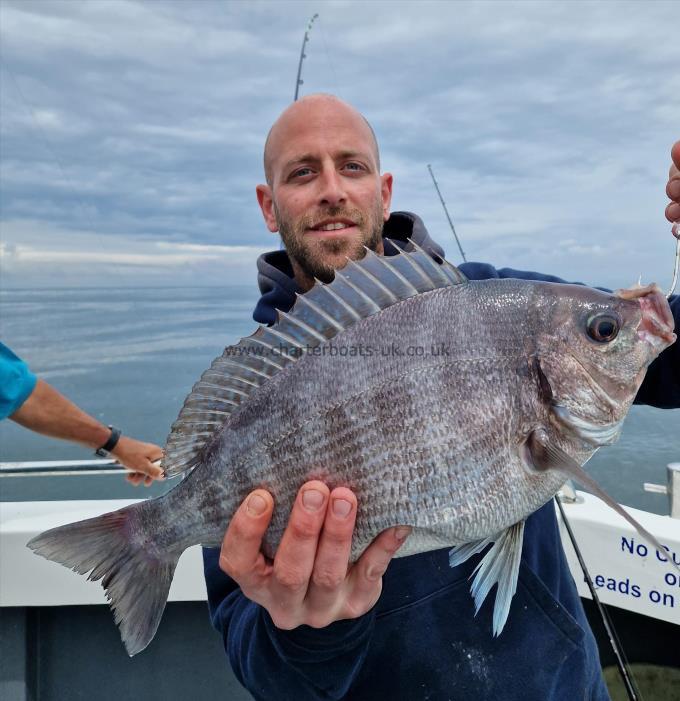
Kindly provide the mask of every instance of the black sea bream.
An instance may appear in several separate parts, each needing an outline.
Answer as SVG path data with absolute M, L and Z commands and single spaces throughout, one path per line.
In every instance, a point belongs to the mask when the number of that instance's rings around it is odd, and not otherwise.
M 263 327 L 215 360 L 190 393 L 168 439 L 164 464 L 167 475 L 187 474 L 167 495 L 96 518 L 47 531 L 28 543 L 35 552 L 103 583 L 130 656 L 148 645 L 158 627 L 178 557 L 190 545 L 218 546 L 234 511 L 250 491 L 261 486 L 273 494 L 276 507 L 263 550 L 274 556 L 299 487 L 309 479 L 322 479 L 331 489 L 342 484 L 355 491 L 359 503 L 352 553 L 354 561 L 377 534 L 393 525 L 411 525 L 413 530 L 397 557 L 450 546 L 452 566 L 493 543 L 479 566 L 472 590 L 479 607 L 492 586 L 497 583 L 493 633 L 501 633 L 517 583 L 524 520 L 555 494 L 568 476 L 598 490 L 580 467 L 599 446 L 614 442 L 650 362 L 675 339 L 672 316 L 665 298 L 654 285 L 611 294 L 580 286 L 516 280 L 469 281 L 454 267 L 415 248 L 386 258 L 369 252 L 361 262 L 349 262 L 330 285 L 317 284 L 271 327 Z

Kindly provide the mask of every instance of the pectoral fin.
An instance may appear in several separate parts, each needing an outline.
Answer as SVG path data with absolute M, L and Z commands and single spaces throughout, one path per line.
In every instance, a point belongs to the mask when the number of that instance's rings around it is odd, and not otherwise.
M 512 599 L 516 590 L 523 542 L 524 522 L 522 521 L 505 530 L 501 535 L 496 538 L 493 546 L 482 559 L 474 570 L 474 578 L 471 590 L 476 606 L 475 616 L 494 584 L 498 584 L 493 615 L 493 636 L 499 636 L 507 620 Z M 452 567 L 462 563 L 474 554 L 479 552 L 491 542 L 491 537 L 476 542 L 464 544 L 451 550 L 448 561 Z
M 544 429 L 536 429 L 529 437 L 526 444 L 533 466 L 537 471 L 556 470 L 577 481 L 601 499 L 631 524 L 643 538 L 644 538 L 662 554 L 666 550 L 652 534 L 648 531 L 619 504 L 606 493 L 583 469 L 574 459 L 557 446 L 551 442 Z M 668 560 L 680 573 L 680 568 L 669 559 Z

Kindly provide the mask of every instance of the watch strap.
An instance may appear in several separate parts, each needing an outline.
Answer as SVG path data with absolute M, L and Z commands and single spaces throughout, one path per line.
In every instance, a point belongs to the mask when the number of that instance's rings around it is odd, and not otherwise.
M 98 448 L 95 452 L 95 454 L 101 457 L 107 457 L 110 452 L 114 449 L 117 444 L 119 440 L 121 435 L 121 431 L 117 428 L 113 426 L 109 425 L 109 429 L 111 430 L 111 434 L 105 444 Z

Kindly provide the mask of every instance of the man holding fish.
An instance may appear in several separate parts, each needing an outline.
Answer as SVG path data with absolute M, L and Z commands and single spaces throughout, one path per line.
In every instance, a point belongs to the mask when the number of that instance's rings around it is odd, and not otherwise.
M 400 549 L 408 550 L 409 526 L 390 527 L 375 538 L 355 562 L 349 562 L 357 511 L 367 508 L 346 485 L 331 489 L 320 479 L 301 486 L 274 558 L 266 558 L 261 548 L 274 511 L 274 499 L 266 489 L 256 489 L 246 498 L 229 523 L 221 550 L 205 550 L 205 568 L 212 621 L 222 635 L 235 674 L 257 699 L 532 699 L 538 700 L 607 699 L 596 647 L 563 553 L 552 501 L 543 506 L 526 519 L 517 591 L 503 632 L 497 638 L 491 633 L 491 604 L 484 604 L 476 617 L 468 583 L 481 556 L 457 558 L 450 569 L 448 547 L 391 560 Z M 369 123 L 353 107 L 330 95 L 311 95 L 285 109 L 268 134 L 263 157 L 267 184 L 257 186 L 257 197 L 268 229 L 279 232 L 287 250 L 264 254 L 257 263 L 262 296 L 254 312 L 255 321 L 273 325 L 278 310 L 289 311 L 298 294 L 310 290 L 316 278 L 328 283 L 348 259 L 362 259 L 365 247 L 388 257 L 410 240 L 438 259 L 443 253 L 417 216 L 406 212 L 390 213 L 392 175 L 380 172 L 378 145 Z M 680 343 L 668 348 L 652 363 L 635 401 L 668 408 L 680 406 Z M 459 267 L 472 280 L 511 278 L 559 282 L 557 278 L 470 262 Z M 680 220 L 680 141 L 673 146 L 666 215 L 670 221 Z M 680 319 L 680 299 L 670 299 L 676 328 Z M 490 494 L 489 499 L 502 499 L 504 494 Z
M 376 138 L 364 117 L 334 96 L 314 95 L 294 103 L 275 123 L 264 146 L 267 183 L 256 190 L 267 227 L 280 232 L 287 249 L 264 255 L 258 262 L 261 297 L 253 316 L 264 325 L 217 357 L 189 393 L 164 448 L 163 473 L 184 478 L 166 494 L 103 515 L 44 531 L 27 544 L 34 552 L 103 583 L 128 653 L 135 656 L 152 641 L 160 622 L 178 559 L 193 543 L 205 545 L 205 568 L 210 610 L 238 677 L 257 699 L 607 699 L 596 648 L 562 549 L 552 499 L 566 479 L 575 478 L 630 522 L 654 550 L 664 547 L 581 469 L 596 450 L 616 440 L 633 399 L 662 407 L 680 407 L 680 349 L 673 329 L 680 323 L 680 298 L 664 295 L 654 283 L 610 293 L 537 274 L 472 263 L 452 267 L 415 213 L 389 212 L 393 176 L 381 173 Z M 677 173 L 674 169 L 667 190 L 677 204 Z

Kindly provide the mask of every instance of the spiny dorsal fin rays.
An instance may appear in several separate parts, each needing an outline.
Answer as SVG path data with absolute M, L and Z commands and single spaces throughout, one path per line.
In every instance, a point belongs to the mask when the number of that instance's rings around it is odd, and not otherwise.
M 325 342 L 326 339 L 311 326 L 298 317 L 289 314 L 280 310 L 277 310 L 279 322 L 279 329 L 286 329 L 286 333 L 297 338 L 299 341 L 304 340 L 307 346 L 314 341 Z M 297 327 L 297 333 L 294 333 L 294 329 L 289 327 Z
M 258 381 L 261 385 L 262 381 L 259 378 L 266 380 L 271 376 L 271 372 L 264 371 L 267 367 L 264 363 L 262 368 L 258 368 L 233 359 L 220 356 L 214 360 L 210 368 L 206 372 L 213 370 L 225 370 L 233 375 L 241 377 L 250 375 L 252 379 Z
M 369 269 L 371 265 L 377 265 L 381 267 L 381 270 L 389 271 L 405 289 L 405 291 L 410 291 L 412 295 L 416 295 L 418 291 L 406 277 L 399 271 L 397 267 L 393 265 L 392 266 L 385 264 L 385 256 L 380 256 L 366 246 L 363 246 L 366 252 L 364 260 L 366 265 Z
M 427 252 L 414 241 L 409 238 L 409 243 L 413 246 L 416 251 L 422 254 L 419 260 L 423 262 L 423 266 L 433 281 L 441 281 L 441 284 L 435 285 L 436 287 L 445 286 L 448 284 L 458 284 L 466 281 L 467 279 L 460 271 L 454 268 L 458 274 L 463 279 L 452 279 L 448 274 L 448 269 L 445 273 L 439 262 L 445 260 L 439 256 L 437 256 L 438 261 L 436 263 L 431 255 Z M 449 264 L 450 269 L 454 267 Z
M 321 343 L 334 337 L 340 332 L 339 325 L 343 330 L 366 316 L 356 306 L 355 300 L 343 290 L 342 295 L 337 292 L 339 288 L 338 275 L 331 284 L 336 291 L 331 291 L 331 286 L 315 279 L 315 285 L 302 296 L 306 301 L 311 303 L 314 307 L 296 300 L 296 304 L 289 314 L 311 326 L 324 339 Z M 335 322 L 330 324 L 324 316 L 317 313 L 317 309 L 321 309 L 324 313 Z
M 368 251 L 362 260 L 349 262 L 345 268 L 336 272 L 335 279 L 329 284 L 316 283 L 312 289 L 303 295 L 298 295 L 293 309 L 287 313 L 279 312 L 277 323 L 270 327 L 260 326 L 252 335 L 229 347 L 213 362 L 193 388 L 172 428 L 165 450 L 163 465 L 167 477 L 177 476 L 198 463 L 203 452 L 233 412 L 255 391 L 272 377 L 314 348 L 332 339 L 357 322 L 419 293 L 463 283 L 466 279 L 461 273 L 444 261 L 434 261 L 431 256 L 413 241 L 408 241 L 413 251 L 403 251 L 386 238 L 386 243 L 397 249 L 399 253 L 385 257 Z
M 337 318 L 347 319 L 346 326 L 350 321 L 359 321 L 364 317 L 345 299 L 330 286 L 317 280 L 315 288 L 312 292 L 316 291 L 319 298 L 324 297 L 325 304 L 331 312 L 335 304 L 340 308 L 337 311 L 333 312 Z
M 366 318 L 380 311 L 381 307 L 377 303 L 362 287 L 356 284 L 351 277 L 342 271 L 336 271 L 332 284 L 335 290 L 346 298 L 358 312 L 361 319 Z
M 271 362 L 278 364 L 280 368 L 287 366 L 291 360 L 289 356 L 289 344 L 283 343 L 273 327 L 268 327 L 260 326 L 255 333 L 248 338 L 251 342 L 250 349 L 253 350 L 257 347 L 261 347 L 260 352 L 264 348 L 268 353 L 268 357 Z
M 415 286 L 418 292 L 428 291 L 431 290 L 431 282 L 424 269 L 411 257 L 406 257 L 410 267 L 409 270 L 411 281 L 413 278 L 415 273 L 415 279 L 412 284 Z
M 441 266 L 442 270 L 446 271 L 453 283 L 454 284 L 462 284 L 468 281 L 468 279 L 461 270 L 444 259 L 442 259 Z
M 302 349 L 304 348 L 304 345 L 299 343 L 299 341 L 294 337 L 283 331 L 278 327 L 273 326 L 268 329 L 269 334 L 277 337 L 285 344 L 291 344 L 295 347 Z
M 395 258 L 402 265 L 398 266 L 399 270 L 419 292 L 429 291 L 438 287 L 442 287 L 464 283 L 468 280 L 459 270 L 448 264 L 445 274 L 437 270 L 437 265 L 432 260 L 431 256 L 409 238 L 408 244 L 416 250 L 407 253 L 391 242 L 387 240 L 400 254 L 390 257 Z M 433 279 L 433 270 L 437 271 Z M 450 271 L 455 270 L 455 274 Z
M 235 388 L 232 386 L 227 386 L 224 384 L 218 384 L 206 381 L 201 383 L 201 389 L 207 389 L 214 392 L 213 396 L 230 398 L 238 400 L 238 397 L 245 397 L 249 396 L 250 392 L 245 390 Z M 224 378 L 228 380 L 232 378 Z
M 371 272 L 367 267 L 378 257 L 373 253 L 373 258 L 367 254 L 360 265 L 353 260 L 348 258 L 346 266 L 343 270 L 349 272 L 354 272 L 365 277 L 367 283 L 371 285 L 375 290 L 371 296 L 381 309 L 400 301 L 400 298 L 391 291 L 389 287 L 382 282 L 379 277 Z
M 227 375 L 214 371 L 211 367 L 204 375 L 205 379 L 212 381 L 219 386 L 232 387 L 235 385 L 243 385 L 256 388 L 260 386 L 263 382 L 259 381 L 254 381 L 251 379 L 245 378 L 239 375 Z
M 319 318 L 314 319 L 317 328 L 321 329 L 325 329 L 326 333 L 324 335 L 328 338 L 332 338 L 339 332 L 344 330 L 345 326 L 331 315 L 324 310 L 311 298 L 308 295 L 296 293 L 296 302 L 292 313 L 295 314 L 299 305 L 302 309 L 306 308 Z M 336 333 L 333 333 L 333 328 Z

